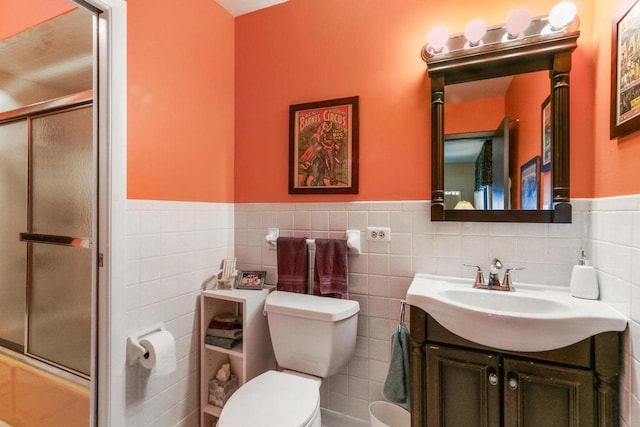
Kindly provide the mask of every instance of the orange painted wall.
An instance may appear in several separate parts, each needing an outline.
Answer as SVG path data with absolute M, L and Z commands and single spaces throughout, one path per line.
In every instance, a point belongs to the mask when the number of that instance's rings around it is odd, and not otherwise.
M 526 7 L 534 16 L 546 14 L 556 4 L 557 0 L 524 0 L 516 2 L 489 0 L 462 0 L 454 3 L 420 0 L 291 0 L 283 4 L 236 18 L 236 149 L 235 202 L 269 202 L 371 200 L 421 200 L 430 198 L 430 111 L 428 103 L 429 84 L 425 65 L 418 54 L 431 29 L 437 25 L 446 25 L 452 32 L 462 32 L 467 22 L 480 16 L 490 24 L 502 23 L 515 7 Z M 356 195 L 288 195 L 288 107 L 292 104 L 360 95 L 360 193 Z M 592 0 L 577 0 L 582 26 L 582 35 L 575 55 L 572 76 L 572 156 L 572 197 L 588 197 L 592 195 L 591 171 L 579 166 L 593 164 L 593 54 L 591 45 L 593 9 Z M 259 173 L 245 173 L 241 165 L 260 164 Z
M 518 156 L 515 161 L 518 166 L 524 164 L 536 155 L 541 155 L 541 108 L 544 101 L 550 94 L 550 83 L 546 72 L 539 73 L 527 74 L 515 76 L 509 88 L 506 99 L 506 107 L 507 115 L 513 120 L 518 120 Z M 522 103 L 523 98 L 531 102 Z
M 515 76 L 507 92 L 506 101 L 506 111 L 516 131 L 510 136 L 515 140 L 510 143 L 512 150 L 510 157 L 512 161 L 511 169 L 512 201 L 512 207 L 518 209 L 520 205 L 520 167 L 536 156 L 541 156 L 541 109 L 543 103 L 550 93 L 550 84 L 547 72 L 542 71 L 537 73 L 529 73 Z M 520 101 L 524 99 L 531 101 L 524 103 Z
M 18 2 L 14 0 L 0 0 L 0 39 L 14 35 L 26 29 L 51 19 L 55 17 L 77 8 L 66 0 L 21 0 Z
M 626 10 L 630 4 L 630 0 L 616 0 L 608 2 L 595 1 L 595 15 L 601 17 L 595 22 L 594 37 L 596 44 L 594 51 L 594 58 L 597 64 L 595 76 L 595 133 L 594 170 L 594 196 L 599 197 L 633 194 L 640 194 L 640 178 L 638 174 L 640 163 L 640 131 L 617 139 L 609 139 L 609 129 L 611 58 L 611 35 L 613 18 L 618 10 Z
M 170 0 L 128 0 L 128 199 L 222 202 L 234 202 L 233 175 L 234 163 L 234 19 L 213 0 L 189 0 L 189 6 Z
M 445 104 L 445 134 L 477 132 L 480 131 L 493 131 L 499 126 L 505 115 L 505 98 L 501 96 L 486 99 L 469 101 L 458 103 Z

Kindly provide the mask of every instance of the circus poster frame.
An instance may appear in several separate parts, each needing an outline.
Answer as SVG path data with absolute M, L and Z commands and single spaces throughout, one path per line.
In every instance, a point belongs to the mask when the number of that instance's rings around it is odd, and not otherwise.
M 289 123 L 289 194 L 358 194 L 359 113 L 359 97 L 350 97 L 292 105 L 290 106 Z

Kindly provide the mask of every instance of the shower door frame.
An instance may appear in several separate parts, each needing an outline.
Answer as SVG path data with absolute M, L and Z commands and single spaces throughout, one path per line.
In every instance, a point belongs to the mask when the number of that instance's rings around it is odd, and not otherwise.
M 92 226 L 92 241 L 83 240 L 77 243 L 60 240 L 54 242 L 50 241 L 61 236 L 48 236 L 29 233 L 32 225 L 32 166 L 32 151 L 31 120 L 48 115 L 82 108 L 95 107 L 92 89 L 85 91 L 5 112 L 0 113 L 0 126 L 25 120 L 27 121 L 27 187 L 26 191 L 27 205 L 27 229 L 20 233 L 19 240 L 29 243 L 37 242 L 86 247 L 90 247 L 92 252 L 91 259 L 92 266 L 91 283 L 91 314 L 96 312 L 96 292 L 98 281 L 98 254 L 99 230 L 98 226 L 99 204 L 99 156 L 96 120 L 96 114 L 94 110 L 92 121 L 92 175 L 95 181 L 92 194 L 91 220 Z M 70 373 L 89 382 L 94 375 L 96 330 L 95 325 L 91 324 L 91 343 L 90 347 L 91 369 L 88 376 L 72 369 L 30 353 L 28 344 L 30 303 L 31 263 L 31 249 L 29 245 L 25 250 L 27 254 L 25 293 L 26 305 L 24 322 L 25 326 L 23 345 L 19 346 L 2 340 L 2 346 L 49 365 L 55 367 L 54 373 L 68 379 L 74 379 L 64 373 Z M 40 369 L 44 367 L 39 363 Z

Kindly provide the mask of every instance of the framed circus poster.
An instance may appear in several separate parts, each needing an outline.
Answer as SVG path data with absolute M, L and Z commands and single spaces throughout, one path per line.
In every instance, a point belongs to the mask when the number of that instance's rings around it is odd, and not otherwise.
M 626 2 L 614 19 L 612 31 L 611 90 L 610 135 L 611 139 L 632 133 L 640 128 L 640 2 L 635 0 Z
M 358 194 L 358 148 L 359 140 L 358 97 L 343 98 L 295 105 L 290 105 L 289 130 L 289 194 Z

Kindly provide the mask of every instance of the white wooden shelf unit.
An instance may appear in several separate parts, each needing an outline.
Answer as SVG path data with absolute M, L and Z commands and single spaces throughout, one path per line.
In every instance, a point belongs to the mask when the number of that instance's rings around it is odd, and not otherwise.
M 201 389 L 201 413 L 200 426 L 209 427 L 217 420 L 221 412 L 220 408 L 208 403 L 208 385 L 210 380 L 224 363 L 230 362 L 232 373 L 238 376 L 238 380 L 241 385 L 258 375 L 270 369 L 275 369 L 276 365 L 268 329 L 267 318 L 263 314 L 264 304 L 270 289 L 266 288 L 261 290 L 244 290 L 240 289 L 222 290 L 208 290 L 202 291 L 201 298 L 200 359 L 201 373 L 200 377 Z M 243 338 L 242 342 L 230 349 L 205 344 L 205 338 L 208 325 L 213 317 L 224 312 L 231 312 L 241 316 L 243 323 Z

